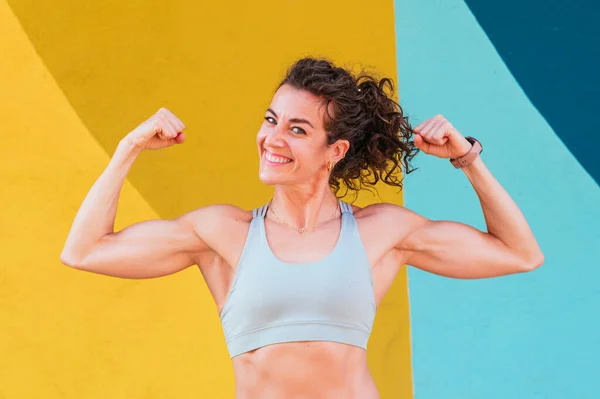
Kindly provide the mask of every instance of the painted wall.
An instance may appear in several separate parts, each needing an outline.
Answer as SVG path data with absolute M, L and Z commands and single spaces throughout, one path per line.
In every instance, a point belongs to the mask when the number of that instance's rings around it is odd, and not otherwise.
M 233 375 L 216 309 L 198 270 L 194 268 L 160 279 L 134 281 L 78 272 L 60 264 L 59 256 L 70 225 L 86 193 L 107 164 L 120 138 L 164 105 L 173 111 L 189 126 L 185 145 L 141 155 L 124 186 L 117 216 L 117 229 L 144 219 L 174 217 L 204 204 L 230 201 L 248 209 L 265 203 L 272 191 L 258 182 L 254 138 L 275 86 L 290 63 L 304 55 L 326 55 L 341 63 L 363 62 L 390 76 L 396 76 L 393 2 L 371 2 L 367 10 L 362 1 L 244 2 L 229 3 L 178 1 L 117 1 L 105 2 L 9 0 L 0 2 L 0 118 L 3 128 L 0 136 L 1 206 L 0 329 L 0 398 L 233 398 Z M 369 363 L 383 398 L 412 397 L 406 273 L 402 272 L 381 307 L 369 348 Z M 401 195 L 382 189 L 383 200 L 401 203 Z M 371 196 L 363 196 L 358 204 L 376 201 Z
M 465 281 L 443 278 L 410 268 L 409 275 L 415 399 L 441 398 L 542 398 L 546 399 L 597 398 L 600 394 L 598 357 L 600 291 L 597 284 L 600 277 L 600 200 L 598 147 L 600 143 L 595 121 L 600 99 L 600 65 L 599 28 L 595 21 L 600 10 L 597 3 L 582 1 L 521 2 L 507 1 L 495 4 L 472 0 L 423 1 L 395 0 L 397 58 L 401 100 L 414 125 L 440 112 L 464 134 L 478 137 L 484 145 L 483 158 L 490 170 L 518 203 L 536 235 L 545 254 L 545 265 L 531 273 L 484 280 Z M 415 163 L 421 169 L 407 178 L 405 206 L 431 218 L 461 221 L 485 229 L 483 216 L 476 196 L 465 176 L 446 161 L 420 155 Z

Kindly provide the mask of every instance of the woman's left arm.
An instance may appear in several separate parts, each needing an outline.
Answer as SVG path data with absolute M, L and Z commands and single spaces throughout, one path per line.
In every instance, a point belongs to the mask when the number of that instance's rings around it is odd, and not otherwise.
M 488 231 L 484 232 L 462 223 L 447 221 L 432 221 L 409 211 L 409 232 L 398 244 L 398 249 L 405 253 L 406 263 L 429 272 L 450 277 L 467 279 L 492 277 L 530 271 L 540 266 L 544 261 L 544 256 L 525 218 L 517 205 L 487 168 L 479 155 L 473 162 L 462 169 L 471 183 L 479 198 Z M 415 127 L 415 144 L 425 153 L 444 158 L 455 158 L 465 154 L 472 146 L 443 116 L 439 115 Z

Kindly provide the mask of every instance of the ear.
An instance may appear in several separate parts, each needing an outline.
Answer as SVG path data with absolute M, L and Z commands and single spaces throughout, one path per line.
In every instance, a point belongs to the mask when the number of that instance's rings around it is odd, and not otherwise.
M 349 148 L 350 144 L 348 140 L 340 139 L 330 146 L 329 151 L 330 149 L 329 157 L 334 163 L 338 163 L 342 159 L 343 159 Z

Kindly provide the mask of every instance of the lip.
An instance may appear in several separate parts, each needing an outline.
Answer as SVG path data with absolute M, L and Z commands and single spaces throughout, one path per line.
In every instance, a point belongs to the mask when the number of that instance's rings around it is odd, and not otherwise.
M 269 166 L 278 167 L 288 165 L 294 162 L 291 159 L 291 162 L 285 163 L 277 163 L 269 161 L 266 157 L 267 150 L 264 150 L 263 153 L 262 158 L 265 163 Z M 269 153 L 274 156 L 277 156 L 289 159 L 288 157 L 278 154 L 270 152 Z

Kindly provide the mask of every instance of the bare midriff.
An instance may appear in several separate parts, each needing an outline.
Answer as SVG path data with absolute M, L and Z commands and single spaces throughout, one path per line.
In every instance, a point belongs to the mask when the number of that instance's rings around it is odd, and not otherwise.
M 235 374 L 236 388 L 236 399 L 343 399 L 379 399 L 377 389 L 368 369 L 366 351 L 359 347 L 333 342 L 313 341 L 311 342 L 295 342 L 270 345 L 237 356 L 232 359 Z

